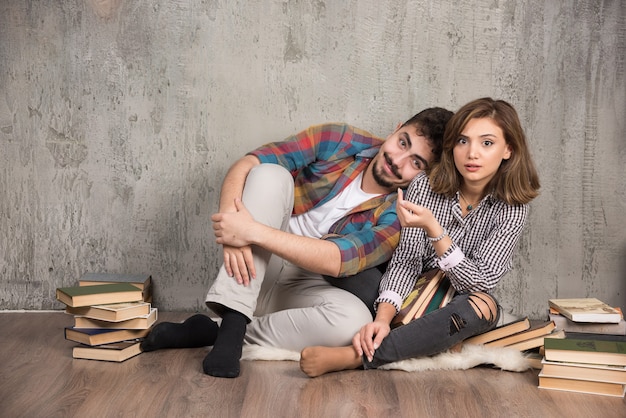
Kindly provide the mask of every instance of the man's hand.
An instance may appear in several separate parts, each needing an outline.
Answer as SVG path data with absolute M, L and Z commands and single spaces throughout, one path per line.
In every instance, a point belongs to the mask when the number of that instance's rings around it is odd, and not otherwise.
M 228 275 L 235 278 L 238 283 L 248 287 L 251 279 L 256 278 L 256 273 L 252 255 L 252 251 L 250 246 L 239 247 L 223 246 L 224 266 Z
M 250 235 L 256 223 L 256 222 L 246 208 L 240 199 L 236 198 L 234 202 L 237 211 L 233 212 L 215 213 L 211 218 L 213 225 L 214 233 L 217 243 L 234 247 L 241 247 L 251 245 Z
M 227 272 L 231 277 L 235 277 L 238 283 L 247 286 L 250 280 L 256 277 L 256 273 L 252 257 L 251 242 L 249 236 L 257 223 L 245 207 L 239 198 L 235 198 L 234 202 L 237 212 L 216 213 L 212 216 L 213 228 L 217 243 L 223 245 L 224 261 L 224 265 Z

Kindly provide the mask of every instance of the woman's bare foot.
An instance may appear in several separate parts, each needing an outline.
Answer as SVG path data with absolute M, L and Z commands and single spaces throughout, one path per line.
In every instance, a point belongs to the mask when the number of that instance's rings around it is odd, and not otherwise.
M 313 346 L 304 348 L 301 353 L 300 366 L 301 370 L 310 377 L 316 377 L 329 372 L 351 369 L 355 369 L 362 365 L 361 358 L 352 346 L 338 347 Z
M 459 353 L 462 351 L 463 347 L 463 342 L 461 341 L 449 349 L 450 352 L 455 353 Z

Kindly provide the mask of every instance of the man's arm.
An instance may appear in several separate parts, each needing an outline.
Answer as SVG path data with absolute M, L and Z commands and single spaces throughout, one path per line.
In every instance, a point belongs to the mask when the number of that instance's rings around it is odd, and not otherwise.
M 236 210 L 234 203 L 236 197 L 237 198 L 241 199 L 246 179 L 250 171 L 256 166 L 260 164 L 259 159 L 253 155 L 245 155 L 233 164 L 229 169 L 224 179 L 220 193 L 219 212 L 235 212 Z
M 322 239 L 301 236 L 268 227 L 264 225 L 260 225 L 266 230 L 255 236 L 254 244 L 259 246 L 304 269 L 317 273 L 335 277 L 339 274 L 341 263 L 341 256 L 338 246 L 332 242 Z
M 301 236 L 270 227 L 254 220 L 239 198 L 235 198 L 234 203 L 236 212 L 220 213 L 213 215 L 212 220 L 217 243 L 239 249 L 246 246 L 256 245 L 294 264 L 313 272 L 334 276 L 338 276 L 341 265 L 341 254 L 338 246 L 332 242 L 326 240 Z M 242 281 L 237 277 L 239 282 L 246 284 L 249 279 L 244 271 L 242 271 Z

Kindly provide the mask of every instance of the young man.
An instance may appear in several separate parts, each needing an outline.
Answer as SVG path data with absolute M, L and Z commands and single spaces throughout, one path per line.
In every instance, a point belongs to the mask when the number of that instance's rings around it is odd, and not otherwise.
M 251 152 L 236 162 L 227 173 L 221 191 L 219 212 L 211 217 L 216 241 L 223 246 L 224 263 L 207 295 L 206 305 L 223 319 L 220 326 L 205 315 L 195 315 L 181 324 L 164 323 L 157 325 L 142 344 L 144 352 L 164 348 L 214 346 L 203 362 L 204 373 L 219 377 L 239 376 L 242 342 L 299 351 L 309 345 L 346 346 L 361 326 L 371 321 L 371 311 L 354 295 L 330 284 L 323 276 L 348 277 L 388 261 L 399 240 L 400 226 L 395 210 L 396 190 L 407 186 L 418 173 L 429 168 L 439 159 L 445 126 L 453 112 L 440 108 L 430 108 L 419 113 L 400 126 L 384 140 L 346 124 L 330 124 L 314 126 L 281 142 L 270 143 Z

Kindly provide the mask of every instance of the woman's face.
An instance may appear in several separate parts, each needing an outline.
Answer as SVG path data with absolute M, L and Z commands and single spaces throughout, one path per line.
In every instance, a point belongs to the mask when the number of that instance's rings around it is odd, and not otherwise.
M 466 185 L 480 188 L 484 188 L 495 175 L 502 161 L 511 157 L 511 150 L 505 139 L 502 129 L 490 118 L 476 118 L 470 120 L 462 131 L 453 150 L 455 166 L 463 178 Z

